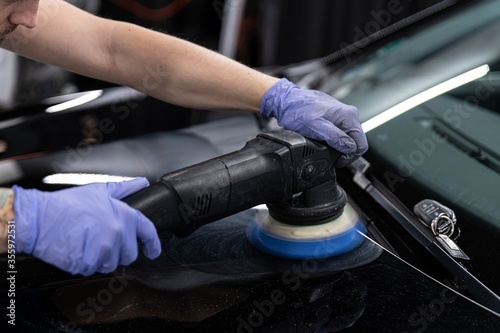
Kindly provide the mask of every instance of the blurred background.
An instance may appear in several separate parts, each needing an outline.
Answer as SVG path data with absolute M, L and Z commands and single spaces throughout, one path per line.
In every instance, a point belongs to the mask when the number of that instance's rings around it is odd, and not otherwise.
M 295 63 L 326 55 L 336 51 L 366 36 L 416 12 L 440 2 L 436 0 L 375 0 L 371 1 L 357 0 L 348 1 L 344 0 L 253 0 L 249 1 L 235 0 L 67 0 L 80 7 L 101 16 L 131 22 L 177 36 L 220 52 L 252 67 L 262 67 Z M 9 52 L 0 49 L 0 111 L 9 109 L 21 104 L 35 102 L 47 97 L 68 93 L 103 88 L 110 84 L 77 76 L 52 67 L 21 58 Z M 390 11 L 390 17 L 386 14 Z

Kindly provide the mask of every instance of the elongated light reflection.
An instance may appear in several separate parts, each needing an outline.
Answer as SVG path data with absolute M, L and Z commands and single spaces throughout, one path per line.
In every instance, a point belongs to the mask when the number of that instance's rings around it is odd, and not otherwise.
M 65 110 L 84 104 L 96 99 L 102 95 L 103 91 L 101 90 L 94 90 L 96 91 L 91 91 L 81 96 L 71 100 L 58 104 L 52 106 L 46 109 L 46 112 L 49 113 L 59 112 Z
M 70 173 L 60 173 L 56 174 L 49 175 L 43 178 L 43 183 L 48 184 L 74 185 L 83 185 L 93 183 L 118 182 L 134 179 L 132 177 L 116 176 L 112 175 L 100 174 L 71 173 Z
M 413 108 L 431 99 L 447 92 L 460 86 L 475 80 L 487 74 L 490 70 L 488 65 L 483 65 L 478 67 L 432 87 L 416 95 L 411 97 L 370 119 L 362 123 L 362 127 L 365 133 L 379 126 Z

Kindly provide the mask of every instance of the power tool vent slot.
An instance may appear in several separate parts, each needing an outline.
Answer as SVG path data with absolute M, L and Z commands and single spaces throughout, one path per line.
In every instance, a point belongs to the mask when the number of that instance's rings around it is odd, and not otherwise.
M 306 157 L 310 155 L 314 154 L 315 150 L 313 148 L 306 146 L 304 148 L 303 146 L 302 158 Z
M 201 216 L 205 215 L 209 213 L 212 202 L 212 194 L 211 192 L 209 193 L 205 193 L 192 199 L 191 201 L 191 205 L 193 209 L 193 215 L 197 216 Z

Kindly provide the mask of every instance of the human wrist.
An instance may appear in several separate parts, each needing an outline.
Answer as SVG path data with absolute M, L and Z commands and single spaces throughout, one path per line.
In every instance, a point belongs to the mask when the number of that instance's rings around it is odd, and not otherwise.
M 6 253 L 7 252 L 8 236 L 8 222 L 6 221 L 0 221 L 0 254 Z
M 14 207 L 13 209 L 14 193 L 11 188 L 0 188 L 0 253 L 4 253 L 7 252 L 8 242 L 9 226 L 9 222 L 13 221 L 15 216 Z
M 261 108 L 260 112 L 263 116 L 279 118 L 280 117 L 280 113 L 284 107 L 284 103 L 287 97 L 293 89 L 297 88 L 299 87 L 287 79 L 283 78 L 273 84 L 267 91 L 264 95 L 261 101 Z
M 13 210 L 15 215 L 16 241 L 16 252 L 30 254 L 32 253 L 37 236 L 37 224 L 38 206 L 43 204 L 43 196 L 39 196 L 38 193 L 42 194 L 43 192 L 33 189 L 27 189 L 14 185 L 12 189 L 14 193 L 13 202 Z

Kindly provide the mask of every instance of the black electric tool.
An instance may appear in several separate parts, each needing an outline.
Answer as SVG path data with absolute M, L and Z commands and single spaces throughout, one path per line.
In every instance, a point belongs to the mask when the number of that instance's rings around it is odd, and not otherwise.
M 269 253 L 288 258 L 329 257 L 347 252 L 360 245 L 365 238 L 360 234 L 366 231 L 358 216 L 347 203 L 346 194 L 337 184 L 334 165 L 341 154 L 323 143 L 307 139 L 294 132 L 281 130 L 273 132 L 260 134 L 239 150 L 162 176 L 152 185 L 125 199 L 128 204 L 144 213 L 155 225 L 159 233 L 166 231 L 183 238 L 206 224 L 261 204 L 267 204 L 269 214 L 260 214 L 250 225 L 247 235 L 251 243 Z

